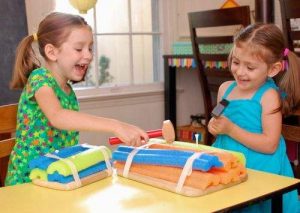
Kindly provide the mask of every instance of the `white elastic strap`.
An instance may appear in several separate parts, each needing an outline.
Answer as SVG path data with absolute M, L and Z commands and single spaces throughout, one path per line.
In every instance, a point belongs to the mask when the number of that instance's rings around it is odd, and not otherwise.
M 108 148 L 104 146 L 97 146 L 86 144 L 82 144 L 81 146 L 83 147 L 95 149 L 99 149 L 102 153 L 103 154 L 107 169 L 108 174 L 111 175 L 112 173 L 112 167 L 110 161 L 109 162 Z
M 72 161 L 68 159 L 57 157 L 59 156 L 57 156 L 49 153 L 44 156 L 56 159 L 61 160 L 67 164 L 70 168 L 72 172 L 73 178 L 74 176 L 75 183 L 77 187 L 81 187 L 81 181 L 78 174 L 76 167 Z
M 135 155 L 139 150 L 140 149 L 148 147 L 152 145 L 152 144 L 156 144 L 161 142 L 150 142 L 148 143 L 138 147 L 135 147 L 129 154 L 126 160 L 126 161 L 123 171 L 123 177 L 126 177 L 127 179 L 129 172 L 132 162 L 133 158 Z
M 98 147 L 99 149 L 102 153 L 103 154 L 107 169 L 108 175 L 111 175 L 112 173 L 112 168 L 111 164 L 109 160 L 108 150 L 107 150 L 108 148 L 104 146 L 100 146 Z
M 180 193 L 181 191 L 187 176 L 190 176 L 192 172 L 192 167 L 194 160 L 201 156 L 203 154 L 200 152 L 195 152 L 193 155 L 188 158 L 184 166 L 179 179 L 176 188 L 176 193 Z

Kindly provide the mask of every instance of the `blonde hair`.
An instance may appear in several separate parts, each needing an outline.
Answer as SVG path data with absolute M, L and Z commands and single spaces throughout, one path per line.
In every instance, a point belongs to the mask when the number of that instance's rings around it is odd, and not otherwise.
M 251 25 L 250 25 L 243 29 L 235 36 L 234 41 L 234 45 L 238 46 L 245 45 L 248 47 L 252 48 L 254 54 L 255 54 L 268 64 L 266 65 L 271 65 L 277 62 L 286 60 L 288 61 L 288 65 L 283 72 L 276 76 L 276 80 L 279 87 L 280 92 L 287 95 L 282 98 L 281 109 L 282 113 L 286 115 L 290 114 L 300 103 L 300 61 L 296 54 L 291 51 L 289 51 L 287 55 L 284 55 L 285 48 L 283 35 L 281 31 L 275 24 L 270 24 L 256 23 Z M 232 51 L 228 58 L 229 66 L 230 67 L 232 59 Z
M 32 43 L 37 40 L 39 52 L 44 59 L 47 60 L 44 50 L 44 48 L 47 44 L 51 44 L 58 48 L 64 43 L 74 27 L 80 27 L 85 26 L 90 27 L 85 20 L 81 17 L 77 15 L 65 14 L 66 13 L 53 12 L 44 18 L 39 25 L 37 33 L 28 36 L 22 39 L 17 47 L 12 80 L 10 86 L 12 89 L 16 89 L 23 88 L 26 84 L 28 78 L 33 69 L 40 68 L 41 64 L 36 55 L 32 47 Z

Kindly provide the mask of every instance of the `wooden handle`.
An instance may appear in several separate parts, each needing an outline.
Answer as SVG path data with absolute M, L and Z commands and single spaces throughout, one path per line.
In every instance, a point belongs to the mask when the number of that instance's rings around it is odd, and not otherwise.
M 147 133 L 149 137 L 149 138 L 153 138 L 162 137 L 162 130 L 160 129 L 156 130 L 153 130 L 147 131 Z M 110 137 L 109 140 L 109 144 L 112 145 L 116 145 L 124 142 L 122 141 L 117 137 Z

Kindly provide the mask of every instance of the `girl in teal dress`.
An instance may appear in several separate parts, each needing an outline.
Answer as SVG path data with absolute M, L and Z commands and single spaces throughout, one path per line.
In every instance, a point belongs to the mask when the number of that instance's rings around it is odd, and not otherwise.
M 23 89 L 19 102 L 18 108 L 16 138 L 16 143 L 10 156 L 9 165 L 5 185 L 12 185 L 29 182 L 29 164 L 30 160 L 64 147 L 78 144 L 78 131 L 104 131 L 113 133 L 128 145 L 140 145 L 148 141 L 148 137 L 145 131 L 137 127 L 117 120 L 89 115 L 79 112 L 79 107 L 76 96 L 72 88 L 71 83 L 83 81 L 89 66 L 93 58 L 93 35 L 90 27 L 82 17 L 75 15 L 54 12 L 48 15 L 39 25 L 37 33 L 25 37 L 20 43 L 17 50 L 13 77 L 11 85 L 13 89 Z M 37 43 L 40 55 L 44 58 L 44 64 L 42 67 L 32 47 L 33 42 Z
M 233 48 L 229 57 L 229 61 L 230 69 L 234 77 L 235 81 L 231 81 L 225 82 L 220 86 L 218 94 L 218 101 L 225 98 L 229 103 L 221 117 L 213 117 L 208 124 L 208 128 L 211 133 L 217 136 L 213 146 L 224 149 L 236 151 L 243 153 L 246 158 L 246 167 L 253 169 L 285 176 L 293 177 L 293 172 L 287 156 L 285 142 L 281 134 L 282 112 L 286 115 L 291 112 L 293 108 L 299 104 L 300 97 L 299 88 L 300 80 L 298 72 L 300 69 L 299 60 L 295 54 L 284 47 L 284 43 L 283 36 L 279 28 L 273 24 L 258 24 L 249 25 L 235 36 Z M 283 206 L 284 212 L 298 212 L 297 190 L 284 194 Z M 259 204 L 247 207 L 241 210 L 243 212 L 271 212 L 270 200 Z M 280 72 L 282 75 L 278 88 L 272 78 Z

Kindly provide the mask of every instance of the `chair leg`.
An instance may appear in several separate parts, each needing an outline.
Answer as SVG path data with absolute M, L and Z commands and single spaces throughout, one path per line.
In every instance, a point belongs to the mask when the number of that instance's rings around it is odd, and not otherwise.
M 295 168 L 294 166 L 295 170 L 294 168 L 295 173 L 293 174 L 295 174 L 295 178 L 300 178 L 300 166 L 299 162 L 300 158 L 300 146 L 297 142 L 297 150 L 296 148 L 297 152 L 297 159 L 295 163 Z M 298 188 L 298 195 L 300 195 L 300 188 Z
M 9 157 L 4 157 L 0 159 L 0 187 L 3 187 L 4 185 L 5 180 L 7 172 L 8 166 Z M 7 139 L 11 137 L 11 134 L 9 133 L 3 133 L 5 134 L 0 134 L 0 140 Z
M 300 178 L 300 165 L 295 165 L 294 168 L 294 172 L 295 178 Z M 300 188 L 298 188 L 298 195 L 300 195 Z
M 1 170 L 0 177 L 0 187 L 3 187 L 4 185 L 5 180 L 7 172 L 7 167 L 9 159 L 9 157 L 4 157 L 6 158 L 1 158 L 0 161 L 0 172 Z

